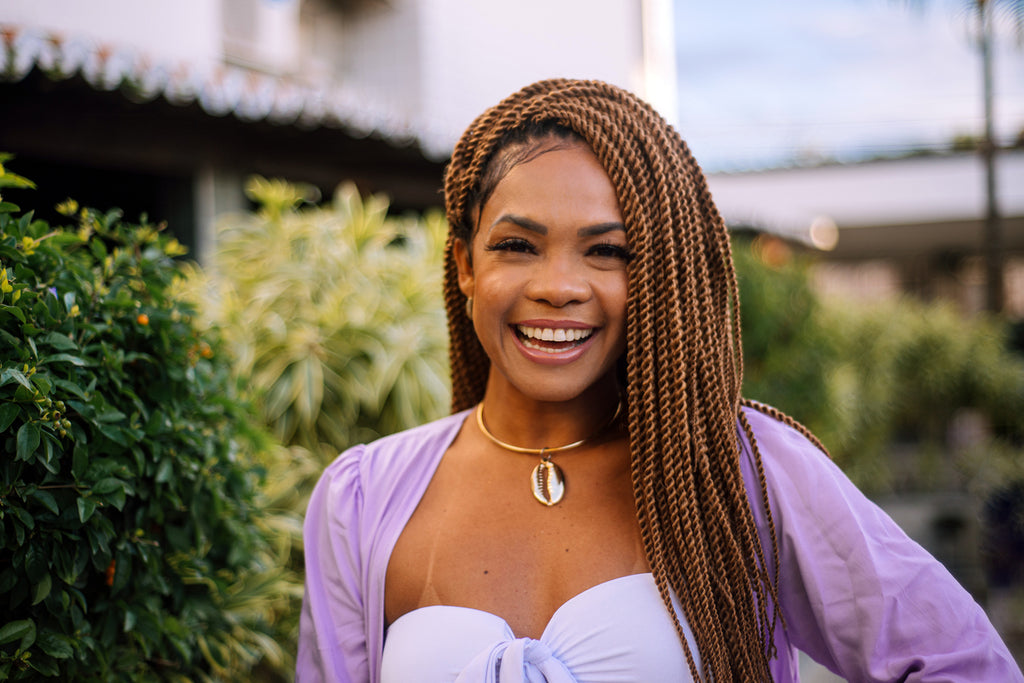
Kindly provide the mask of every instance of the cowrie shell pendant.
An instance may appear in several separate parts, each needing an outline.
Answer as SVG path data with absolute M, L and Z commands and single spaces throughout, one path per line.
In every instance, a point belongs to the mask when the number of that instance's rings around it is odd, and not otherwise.
M 565 492 L 565 484 L 563 475 L 559 467 L 545 457 L 533 470 L 532 477 L 532 488 L 534 497 L 541 503 L 547 506 L 554 506 L 562 500 Z

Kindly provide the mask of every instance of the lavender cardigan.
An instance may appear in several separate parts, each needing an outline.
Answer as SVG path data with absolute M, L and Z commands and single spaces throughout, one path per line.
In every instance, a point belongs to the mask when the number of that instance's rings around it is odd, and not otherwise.
M 762 458 L 779 548 L 779 599 L 785 620 L 773 633 L 779 656 L 770 663 L 775 682 L 798 681 L 796 650 L 802 650 L 837 674 L 852 681 L 917 681 L 1024 682 L 1024 678 L 981 608 L 936 560 L 908 538 L 886 514 L 862 495 L 826 456 L 796 431 L 759 412 L 747 410 Z M 442 456 L 467 416 L 465 412 L 343 452 L 325 471 L 310 500 L 304 527 L 306 574 L 296 681 L 378 682 L 384 638 L 384 581 L 391 550 L 426 488 Z M 750 448 L 744 438 L 741 464 L 763 547 L 770 548 L 770 538 Z

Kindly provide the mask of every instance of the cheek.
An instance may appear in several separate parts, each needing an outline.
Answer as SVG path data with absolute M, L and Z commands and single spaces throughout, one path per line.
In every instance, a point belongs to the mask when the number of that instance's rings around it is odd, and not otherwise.
M 624 274 L 609 281 L 603 289 L 606 303 L 606 309 L 611 317 L 624 319 L 626 315 L 627 304 L 628 300 L 628 281 L 626 275 Z
M 624 352 L 626 343 L 627 309 L 628 303 L 628 291 L 626 279 L 624 275 L 622 279 L 608 294 L 607 305 L 609 319 L 617 329 L 617 338 L 616 345 Z
M 474 307 L 475 311 L 474 320 L 492 320 L 504 316 L 515 297 L 516 288 L 515 283 L 494 273 L 481 273 L 476 277 Z

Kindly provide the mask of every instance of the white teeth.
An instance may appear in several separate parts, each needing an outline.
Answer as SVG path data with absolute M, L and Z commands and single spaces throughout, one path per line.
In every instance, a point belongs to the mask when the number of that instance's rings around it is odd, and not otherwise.
M 523 341 L 525 347 L 538 351 L 550 354 L 555 354 L 563 352 L 563 349 L 541 346 L 530 340 Z
M 574 328 L 560 329 L 532 327 L 520 325 L 516 327 L 521 334 L 530 339 L 535 339 L 543 341 L 566 342 L 578 341 L 587 338 L 593 333 L 593 329 L 578 329 Z

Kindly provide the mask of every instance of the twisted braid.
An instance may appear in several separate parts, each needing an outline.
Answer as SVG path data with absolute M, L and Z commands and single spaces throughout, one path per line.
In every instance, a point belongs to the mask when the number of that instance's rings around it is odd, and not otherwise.
M 450 232 L 446 249 L 445 295 L 449 324 L 454 411 L 464 410 L 483 399 L 489 363 L 467 317 L 452 252 L 456 239 L 471 240 L 476 213 L 493 187 L 484 187 L 507 151 L 546 136 L 579 137 L 590 146 L 614 185 L 634 259 L 630 262 L 624 375 L 633 487 L 642 541 L 661 596 L 673 618 L 695 680 L 700 674 L 671 604 L 672 591 L 693 629 L 702 666 L 715 682 L 771 680 L 767 661 L 775 654 L 771 638 L 779 616 L 776 572 L 770 577 L 740 469 L 737 420 L 753 446 L 763 502 L 768 513 L 773 557 L 778 567 L 778 545 L 770 513 L 763 470 L 751 429 L 740 411 L 742 368 L 738 291 L 727 230 L 711 198 L 704 175 L 683 140 L 651 107 L 628 92 L 601 82 L 557 79 L 529 85 L 478 117 L 458 142 L 445 175 L 445 199 Z

